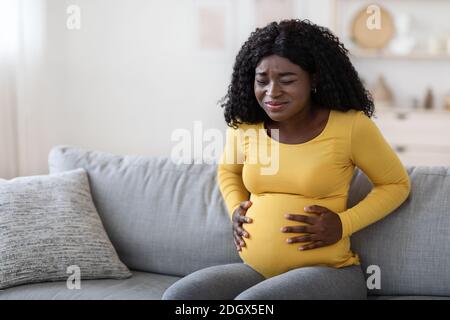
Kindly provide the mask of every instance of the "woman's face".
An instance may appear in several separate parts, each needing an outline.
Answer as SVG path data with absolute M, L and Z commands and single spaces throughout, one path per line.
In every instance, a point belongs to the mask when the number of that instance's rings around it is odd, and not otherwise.
M 301 67 L 278 55 L 272 55 L 264 58 L 260 61 L 255 70 L 254 90 L 257 101 L 271 119 L 275 121 L 283 121 L 289 119 L 306 108 L 310 107 L 311 78 L 308 72 L 304 71 Z

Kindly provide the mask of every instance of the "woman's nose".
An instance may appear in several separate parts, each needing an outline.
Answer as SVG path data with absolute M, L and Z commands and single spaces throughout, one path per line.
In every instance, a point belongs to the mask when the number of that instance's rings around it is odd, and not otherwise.
M 281 90 L 280 90 L 279 86 L 272 82 L 268 87 L 266 93 L 267 96 L 274 97 L 279 95 Z

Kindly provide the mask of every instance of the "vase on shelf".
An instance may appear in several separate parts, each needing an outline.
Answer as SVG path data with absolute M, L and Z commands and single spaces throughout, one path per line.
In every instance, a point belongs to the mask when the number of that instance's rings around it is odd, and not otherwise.
M 433 92 L 431 88 L 427 88 L 425 97 L 423 107 L 426 110 L 430 110 L 434 109 L 434 96 Z
M 444 99 L 444 108 L 449 111 L 450 111 L 450 92 L 448 92 Z
M 410 31 L 412 22 L 410 15 L 406 14 L 400 14 L 395 17 L 396 32 L 396 36 L 391 42 L 389 46 L 389 50 L 394 54 L 401 55 L 406 55 L 411 54 L 416 44 L 416 40 Z
M 388 109 L 393 108 L 394 102 L 394 96 L 391 89 L 389 87 L 383 75 L 380 75 L 377 80 L 371 91 L 375 105 L 380 109 Z

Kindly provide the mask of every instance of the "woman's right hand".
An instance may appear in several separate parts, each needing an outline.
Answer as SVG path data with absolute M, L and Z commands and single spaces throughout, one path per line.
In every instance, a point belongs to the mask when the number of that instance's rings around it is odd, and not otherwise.
M 251 201 L 242 201 L 239 207 L 237 207 L 233 213 L 232 218 L 233 223 L 232 224 L 233 233 L 235 245 L 237 250 L 241 252 L 241 247 L 245 247 L 245 243 L 243 237 L 250 238 L 248 232 L 242 228 L 243 223 L 251 223 L 252 219 L 245 216 L 248 209 L 252 204 Z

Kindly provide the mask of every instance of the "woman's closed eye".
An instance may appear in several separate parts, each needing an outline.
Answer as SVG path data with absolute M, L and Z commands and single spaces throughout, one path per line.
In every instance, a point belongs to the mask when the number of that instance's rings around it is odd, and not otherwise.
M 294 80 L 283 80 L 285 81 L 280 81 L 280 83 L 285 84 L 290 84 L 296 81 Z
M 261 85 L 265 85 L 268 83 L 266 81 L 258 80 L 256 80 L 257 83 Z

